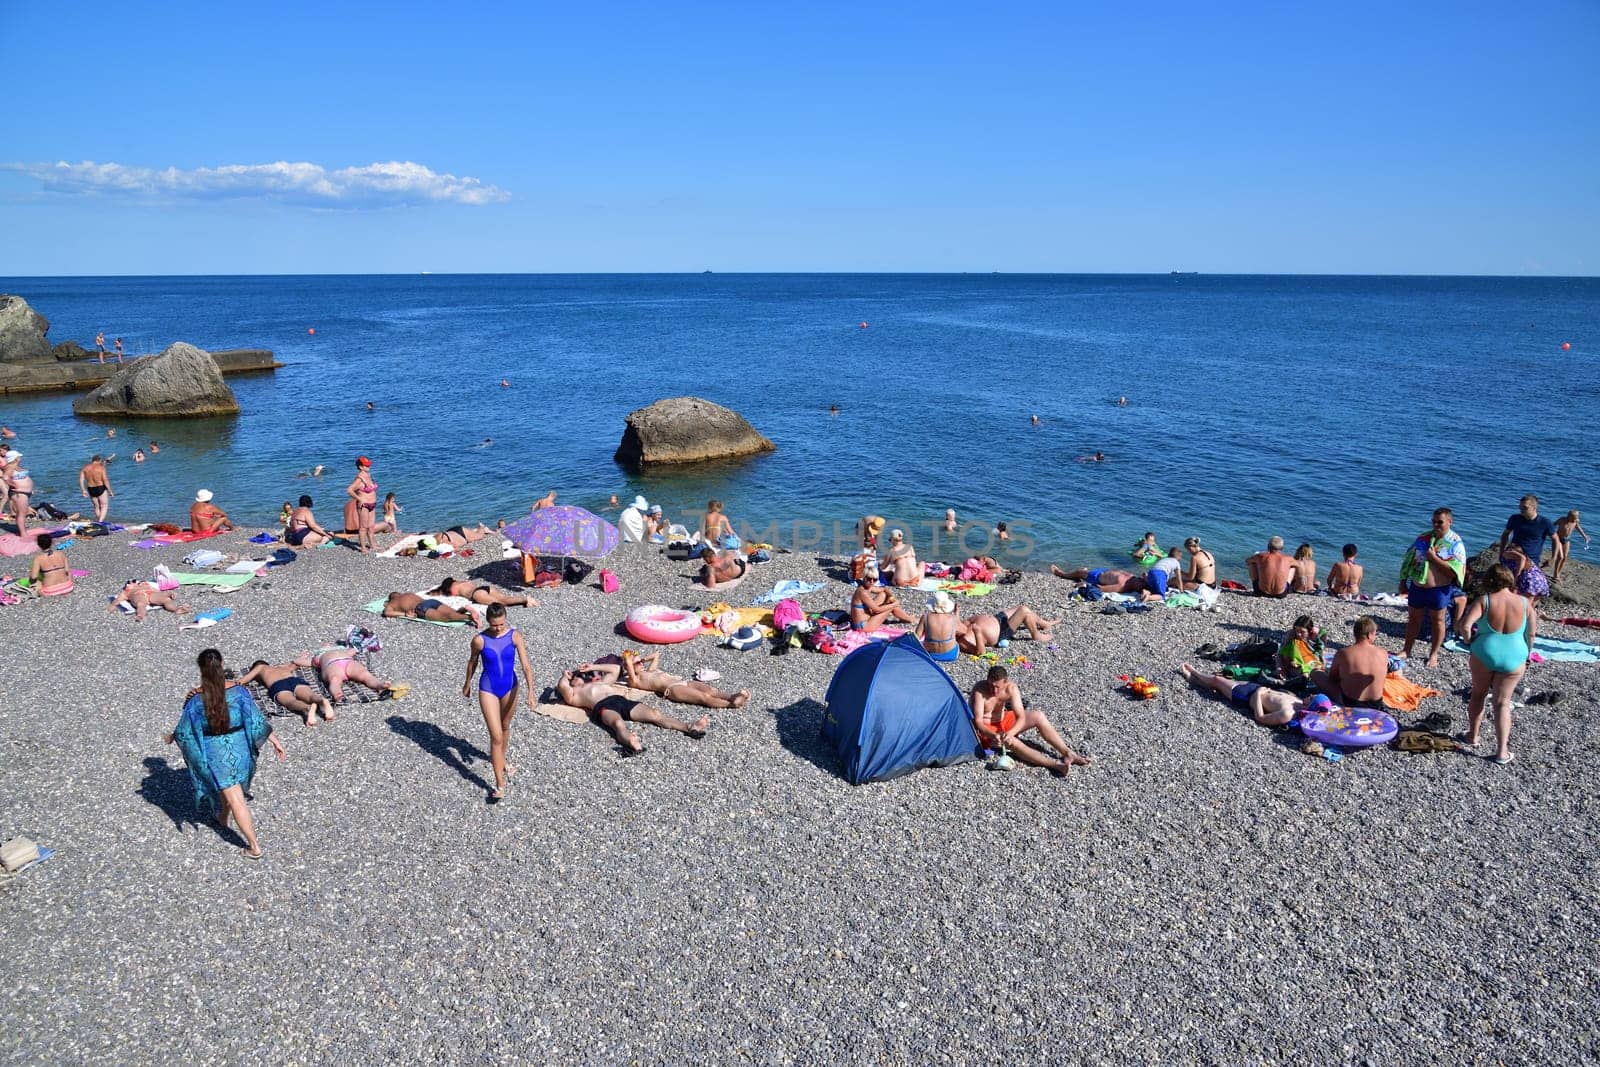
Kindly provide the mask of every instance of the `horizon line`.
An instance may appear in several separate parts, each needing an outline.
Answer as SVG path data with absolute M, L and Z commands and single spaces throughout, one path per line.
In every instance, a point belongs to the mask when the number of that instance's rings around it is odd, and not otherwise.
M 1412 278 L 1582 280 L 1600 278 L 1600 274 L 1491 273 L 1361 272 L 1215 272 L 1191 270 L 1146 271 L 1043 271 L 979 270 L 943 271 L 885 270 L 861 271 L 844 270 L 699 270 L 536 271 L 391 271 L 369 272 L 216 272 L 199 274 L 177 273 L 44 274 L 0 274 L 0 278 L 11 280 L 79 280 L 145 278 L 309 278 L 508 277 L 592 277 L 663 276 L 699 277 L 707 274 L 746 277 L 792 276 L 932 277 L 995 276 L 1032 277 L 1201 277 L 1224 278 Z

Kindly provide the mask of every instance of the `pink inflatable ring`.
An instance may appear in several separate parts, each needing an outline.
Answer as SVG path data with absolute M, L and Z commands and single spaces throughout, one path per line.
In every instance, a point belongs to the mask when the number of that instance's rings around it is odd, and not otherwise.
M 692 639 L 700 633 L 701 627 L 699 614 L 669 608 L 663 605 L 641 605 L 627 615 L 624 625 L 630 635 L 642 642 L 656 644 L 678 643 Z

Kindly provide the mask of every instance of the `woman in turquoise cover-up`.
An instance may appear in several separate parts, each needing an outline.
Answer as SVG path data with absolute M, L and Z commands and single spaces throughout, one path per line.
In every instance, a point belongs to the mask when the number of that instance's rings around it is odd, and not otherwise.
M 178 744 L 194 786 L 197 805 L 227 828 L 231 815 L 248 846 L 240 851 L 248 858 L 260 858 L 261 852 L 244 792 L 254 777 L 262 744 L 270 740 L 280 760 L 286 758 L 286 750 L 247 689 L 227 683 L 221 655 L 217 649 L 205 649 L 197 658 L 202 684 L 188 695 L 177 727 L 165 737 L 166 742 Z

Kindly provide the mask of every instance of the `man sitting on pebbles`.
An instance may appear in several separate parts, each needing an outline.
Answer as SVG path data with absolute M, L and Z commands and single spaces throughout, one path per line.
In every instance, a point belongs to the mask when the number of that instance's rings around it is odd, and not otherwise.
M 475 610 L 453 608 L 436 599 L 423 597 L 419 594 L 395 591 L 388 594 L 382 613 L 383 617 L 400 618 L 414 618 L 419 620 L 435 622 L 466 622 L 481 630 L 484 625 L 480 616 Z
M 687 723 L 627 697 L 624 686 L 614 681 L 604 681 L 595 674 L 565 671 L 554 688 L 563 703 L 588 711 L 591 719 L 606 728 L 630 756 L 644 752 L 644 746 L 626 724 L 630 722 L 645 723 L 698 738 L 704 737 L 710 723 L 709 715 L 704 715 L 694 723 Z
M 1047 769 L 1061 778 L 1068 775 L 1072 767 L 1090 765 L 1091 759 L 1073 752 L 1050 721 L 1041 712 L 1025 710 L 1019 688 L 1008 677 L 1004 667 L 996 665 L 989 670 L 986 679 L 976 684 L 970 693 L 969 701 L 979 739 L 986 748 L 1003 748 L 1018 761 Z M 1017 744 L 1017 737 L 1030 729 L 1036 730 L 1039 736 L 1060 755 L 1055 760 L 1028 744 Z
M 623 682 L 631 688 L 657 694 L 675 703 L 721 710 L 743 708 L 752 694 L 747 690 L 731 693 L 721 691 L 706 682 L 684 678 L 658 668 L 660 651 L 641 656 L 630 650 L 623 652 L 623 664 L 582 664 L 577 672 L 593 674 L 601 681 Z
M 1222 674 L 1212 675 L 1203 674 L 1187 663 L 1182 663 L 1179 668 L 1186 681 L 1196 689 L 1212 692 L 1248 709 L 1257 724 L 1272 727 L 1285 726 L 1295 721 L 1308 706 L 1311 698 L 1302 698 L 1288 692 L 1270 688 L 1256 683 L 1230 678 Z
M 333 721 L 335 715 L 327 698 L 318 695 L 316 689 L 297 674 L 295 662 L 273 665 L 263 660 L 256 660 L 248 672 L 236 680 L 238 685 L 260 684 L 265 687 L 268 696 L 277 704 L 302 716 L 307 728 L 315 727 L 319 709 L 324 721 Z
M 1335 653 L 1330 669 L 1312 671 L 1311 683 L 1340 705 L 1383 710 L 1383 687 L 1388 671 L 1388 653 L 1375 642 L 1377 624 L 1370 616 L 1359 616 L 1352 625 L 1355 642 Z

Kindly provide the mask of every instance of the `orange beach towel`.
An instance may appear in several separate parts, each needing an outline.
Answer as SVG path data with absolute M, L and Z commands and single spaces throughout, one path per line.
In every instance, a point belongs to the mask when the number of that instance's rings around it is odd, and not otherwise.
M 1413 683 L 1398 673 L 1389 673 L 1383 684 L 1382 697 L 1384 704 L 1393 709 L 1408 712 L 1416 711 L 1422 700 L 1428 697 L 1440 695 L 1440 691 Z

